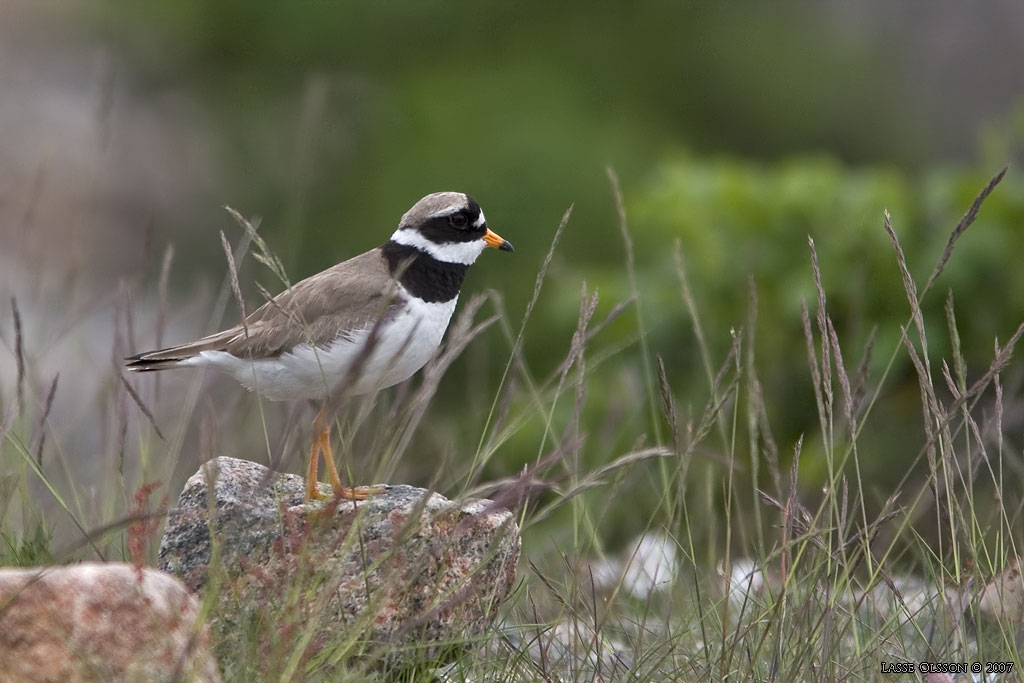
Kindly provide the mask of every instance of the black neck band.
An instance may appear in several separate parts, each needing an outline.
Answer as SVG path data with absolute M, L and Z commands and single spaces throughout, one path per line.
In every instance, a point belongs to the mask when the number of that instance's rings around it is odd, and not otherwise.
M 430 303 L 450 301 L 458 295 L 469 266 L 465 264 L 442 262 L 414 247 L 389 241 L 382 248 L 390 271 L 393 276 L 397 275 L 400 283 L 411 295 Z

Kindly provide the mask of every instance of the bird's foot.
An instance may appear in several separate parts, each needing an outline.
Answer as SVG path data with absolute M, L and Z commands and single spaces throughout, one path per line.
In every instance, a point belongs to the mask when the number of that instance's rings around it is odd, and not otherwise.
M 372 486 L 345 487 L 343 486 L 334 486 L 333 492 L 336 499 L 359 501 L 366 500 L 372 496 L 387 493 L 390 487 L 384 486 L 370 487 Z
M 321 491 L 317 482 L 315 480 L 311 485 L 307 482 L 306 493 L 306 497 L 305 495 L 306 502 L 327 500 L 331 498 L 330 495 Z

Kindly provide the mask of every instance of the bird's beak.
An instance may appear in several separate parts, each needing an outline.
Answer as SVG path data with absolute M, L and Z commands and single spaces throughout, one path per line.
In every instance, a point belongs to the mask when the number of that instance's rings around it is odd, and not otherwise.
M 513 252 L 514 250 L 513 245 L 489 229 L 487 229 L 483 239 L 488 246 L 494 248 L 504 251 Z

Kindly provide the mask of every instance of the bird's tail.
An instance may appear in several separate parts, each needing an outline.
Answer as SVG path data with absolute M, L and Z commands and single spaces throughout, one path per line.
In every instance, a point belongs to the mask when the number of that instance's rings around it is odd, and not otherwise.
M 162 349 L 160 350 L 147 352 L 139 354 L 126 358 L 126 366 L 128 370 L 139 372 L 146 372 L 162 370 L 178 367 L 189 357 L 184 355 L 177 357 L 165 355 L 169 352 L 176 349 Z
M 198 357 L 203 351 L 220 349 L 226 343 L 236 338 L 239 333 L 239 328 L 233 328 L 191 342 L 171 347 L 145 352 L 126 358 L 126 366 L 129 370 L 141 372 L 155 371 L 190 365 L 189 361 Z

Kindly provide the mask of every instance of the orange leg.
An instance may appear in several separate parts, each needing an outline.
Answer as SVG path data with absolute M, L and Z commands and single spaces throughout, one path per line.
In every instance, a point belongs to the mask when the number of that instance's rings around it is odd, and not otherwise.
M 308 472 L 306 489 L 307 495 L 307 500 L 319 500 L 325 498 L 317 489 L 316 481 L 318 474 L 318 465 L 319 455 L 323 455 L 328 476 L 334 495 L 337 499 L 358 500 L 365 500 L 372 495 L 383 492 L 387 489 L 366 487 L 345 487 L 342 483 L 334 461 L 330 438 L 330 423 L 324 424 L 325 418 L 322 409 L 314 420 L 313 426 L 315 431 L 311 452 L 311 458 Z
M 306 484 L 306 501 L 325 499 L 327 497 L 318 490 L 318 467 L 322 444 L 322 439 L 316 436 L 312 442 L 307 473 Z

